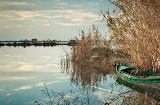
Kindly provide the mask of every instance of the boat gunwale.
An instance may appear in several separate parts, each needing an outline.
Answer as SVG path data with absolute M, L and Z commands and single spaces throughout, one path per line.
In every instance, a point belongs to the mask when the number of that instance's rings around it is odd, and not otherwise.
M 130 74 L 124 71 L 128 70 L 127 69 L 131 70 L 132 69 L 137 69 L 133 67 L 126 64 L 120 63 L 117 65 L 116 66 L 116 70 L 118 74 L 118 76 L 124 80 L 131 81 L 131 82 L 144 83 L 160 83 L 160 75 L 154 75 L 156 74 L 147 70 L 143 69 L 143 71 L 146 71 L 143 73 L 147 72 L 151 75 L 150 76 L 144 77 L 142 78 L 141 76 L 137 76 L 132 74 Z M 124 65 L 124 70 L 123 68 Z M 139 70 L 138 68 L 137 70 Z M 120 70 L 121 69 L 123 70 Z

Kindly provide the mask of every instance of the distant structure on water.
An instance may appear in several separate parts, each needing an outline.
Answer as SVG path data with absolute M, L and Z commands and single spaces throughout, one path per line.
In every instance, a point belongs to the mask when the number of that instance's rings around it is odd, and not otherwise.
M 38 40 L 35 38 L 30 40 L 24 39 L 26 40 L 12 41 L 13 40 L 9 41 L 0 41 L 0 47 L 5 46 L 10 46 L 8 47 L 12 46 L 16 47 L 21 46 L 25 47 L 32 46 L 45 46 L 43 47 L 49 46 L 54 47 L 52 46 L 61 45 L 76 46 L 77 45 L 77 41 L 76 40 L 64 41 L 50 40 L 51 39 L 47 40 Z

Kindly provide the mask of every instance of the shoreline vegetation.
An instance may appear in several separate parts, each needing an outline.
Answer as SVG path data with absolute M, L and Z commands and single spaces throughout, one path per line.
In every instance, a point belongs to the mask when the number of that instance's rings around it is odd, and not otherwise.
M 155 72 L 160 74 L 160 48 L 159 50 L 160 44 L 160 25 L 159 27 L 160 19 L 160 12 L 159 14 L 160 9 L 159 4 L 160 6 L 160 1 L 156 0 L 149 0 L 145 1 L 141 0 L 108 0 L 118 8 L 112 11 L 104 11 L 103 16 L 104 20 L 109 28 L 110 35 L 110 39 L 108 40 L 100 34 L 99 29 L 93 25 L 91 30 L 87 34 L 83 31 L 81 32 L 81 36 L 80 40 L 77 38 L 78 45 L 73 47 L 72 48 L 71 61 L 72 65 L 76 65 L 79 68 L 83 67 L 82 71 L 76 71 L 80 73 L 87 71 L 85 68 L 99 68 L 96 70 L 100 70 L 109 74 L 114 74 L 115 72 L 113 66 L 115 62 L 119 61 L 125 63 L 127 63 L 138 68 L 145 69 Z M 130 104 L 135 105 L 141 104 L 148 105 L 148 104 L 152 105 L 156 105 L 160 104 L 158 101 L 156 101 L 150 97 L 146 94 L 139 94 L 137 98 L 126 97 L 126 99 L 130 101 Z M 76 78 L 81 78 L 80 76 Z
M 96 25 L 93 25 L 92 28 L 93 29 L 86 34 L 85 34 L 83 30 L 81 34 L 80 33 L 81 38 L 80 41 L 77 37 L 77 46 L 73 46 L 72 49 L 71 60 L 72 62 L 82 66 L 92 67 L 96 67 L 100 68 L 104 70 L 115 67 L 114 66 L 115 62 L 121 60 L 122 62 L 126 62 L 126 63 L 130 61 L 130 55 L 127 53 L 126 53 L 119 49 L 113 49 L 110 44 L 110 41 L 106 41 L 104 37 L 102 37 L 100 31 L 99 33 L 99 29 L 94 26 Z M 115 73 L 114 71 L 110 71 L 110 72 Z
M 115 0 L 109 1 L 114 4 L 118 9 L 113 12 L 114 13 L 105 12 L 103 15 L 108 27 L 111 34 L 110 37 L 116 48 L 120 49 L 125 52 L 131 55 L 131 59 L 132 65 L 138 68 L 147 69 L 154 72 L 159 73 L 160 73 L 160 48 L 159 50 L 160 44 L 160 24 L 159 26 L 160 20 L 160 12 L 159 14 L 160 9 L 159 4 L 160 6 L 160 1 L 158 0 L 146 0 L 148 1 L 140 0 L 119 0 L 113 1 Z

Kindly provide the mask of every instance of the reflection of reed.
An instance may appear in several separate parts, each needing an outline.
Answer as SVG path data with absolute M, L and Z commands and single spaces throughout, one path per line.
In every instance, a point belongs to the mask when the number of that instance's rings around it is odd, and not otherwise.
M 102 82 L 103 79 L 105 82 L 106 78 L 106 75 L 110 72 L 105 70 L 104 70 L 98 67 L 90 67 L 82 66 L 75 64 L 74 65 L 71 75 L 71 82 L 77 84 L 77 86 L 80 82 L 83 86 L 89 85 L 90 86 L 98 86 L 99 83 Z
M 93 60 L 91 57 L 92 60 L 88 61 L 87 60 L 83 61 L 83 64 L 85 65 L 82 65 L 77 62 L 72 60 L 71 62 L 70 57 L 67 53 L 66 57 L 61 59 L 61 67 L 63 71 L 61 72 L 71 75 L 71 82 L 78 85 L 80 82 L 81 84 L 81 85 L 85 86 L 89 85 L 90 86 L 98 86 L 99 83 L 106 80 L 107 73 L 108 74 L 112 74 L 111 75 L 115 74 L 114 68 L 113 68 L 112 64 L 109 63 L 105 65 L 102 65 L 102 61 L 100 61 L 105 59 L 101 58 L 101 60 L 97 60 Z

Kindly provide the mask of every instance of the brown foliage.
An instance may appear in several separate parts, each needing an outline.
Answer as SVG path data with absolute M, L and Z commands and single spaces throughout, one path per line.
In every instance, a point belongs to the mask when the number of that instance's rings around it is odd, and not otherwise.
M 111 2 L 117 6 L 119 8 L 120 12 L 119 14 L 113 15 L 108 14 L 104 14 L 104 16 L 107 21 L 107 25 L 108 25 L 111 32 L 112 33 L 111 38 L 114 43 L 117 44 L 117 47 L 122 49 L 130 54 L 134 65 L 139 67 L 148 69 L 156 72 L 160 72 L 160 11 L 160 1 L 158 0 L 116 0 L 118 1 Z

